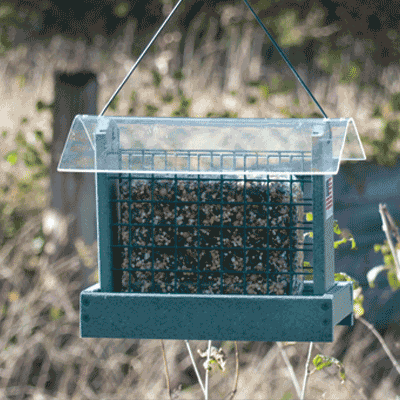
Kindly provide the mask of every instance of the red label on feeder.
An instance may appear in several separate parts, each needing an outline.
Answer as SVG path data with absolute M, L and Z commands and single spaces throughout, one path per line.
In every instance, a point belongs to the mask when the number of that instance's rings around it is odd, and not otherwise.
M 331 177 L 325 176 L 325 190 L 326 210 L 326 219 L 327 219 L 333 215 L 333 178 L 334 177 L 330 176 Z

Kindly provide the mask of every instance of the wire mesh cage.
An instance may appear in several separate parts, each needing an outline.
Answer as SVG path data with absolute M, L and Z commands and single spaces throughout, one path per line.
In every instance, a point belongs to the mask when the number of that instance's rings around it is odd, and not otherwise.
M 335 282 L 333 244 L 333 175 L 337 174 L 342 160 L 366 160 L 365 154 L 353 118 L 329 119 L 316 100 L 246 0 L 247 6 L 302 85 L 320 109 L 324 118 L 281 119 L 107 117 L 103 114 L 182 1 L 179 0 L 99 116 L 77 115 L 74 120 L 58 166 L 58 171 L 96 173 L 96 196 L 99 282 L 81 293 L 81 337 L 269 341 L 332 341 L 335 324 L 353 325 L 353 295 L 351 282 Z M 311 211 L 313 215 L 312 223 L 304 217 Z
M 113 224 L 113 254 L 122 255 L 122 260 L 113 262 L 115 289 L 124 292 L 152 293 L 245 294 L 301 294 L 303 286 L 302 269 L 304 234 L 301 230 L 304 218 L 304 207 L 311 204 L 301 202 L 305 180 L 300 181 L 277 176 L 264 179 L 243 179 L 221 176 L 183 176 L 132 175 L 116 178 L 110 174 L 109 179 L 117 190 L 117 196 L 110 201 L 111 207 L 117 211 L 117 219 Z

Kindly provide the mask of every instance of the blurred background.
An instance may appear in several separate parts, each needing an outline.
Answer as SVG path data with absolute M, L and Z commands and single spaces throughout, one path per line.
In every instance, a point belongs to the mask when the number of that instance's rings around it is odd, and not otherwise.
M 0 149 L 0 394 L 6 399 L 133 399 L 168 398 L 159 340 L 79 339 L 79 292 L 97 281 L 96 215 L 93 174 L 58 173 L 56 169 L 72 120 L 76 114 L 98 114 L 177 2 L 170 0 L 131 1 L 16 0 L 0 2 L 0 128 L 2 145 Z M 368 160 L 343 163 L 338 175 L 334 177 L 335 218 L 346 233 L 352 233 L 359 249 L 351 251 L 349 242 L 335 250 L 336 272 L 345 272 L 359 281 L 364 290 L 365 318 L 375 325 L 396 357 L 400 358 L 399 291 L 391 290 L 385 273 L 378 276 L 375 288 L 369 288 L 366 276 L 368 270 L 387 261 L 381 253 L 374 252 L 374 244 L 386 242 L 377 205 L 383 202 L 399 226 L 400 161 L 400 63 L 400 0 L 321 1 L 254 0 L 249 2 L 330 118 L 354 117 Z M 105 115 L 255 118 L 323 118 L 319 111 L 242 1 L 184 1 L 112 104 Z M 315 351 L 341 359 L 362 395 L 351 385 L 339 385 L 334 368 L 311 375 L 307 398 L 369 398 L 394 398 L 400 391 L 400 378 L 376 338 L 357 321 L 354 327 L 336 327 L 334 343 L 316 344 Z M 240 342 L 240 372 L 237 399 L 297 398 L 277 345 L 267 342 Z M 173 389 L 182 384 L 181 399 L 201 398 L 201 392 L 185 346 L 182 341 L 165 341 Z M 228 357 L 227 373 L 214 372 L 211 377 L 211 399 L 224 398 L 233 384 L 235 360 L 233 342 L 221 342 Z M 303 374 L 308 344 L 301 342 L 286 349 L 297 375 Z M 207 343 L 193 341 L 195 347 L 204 350 Z

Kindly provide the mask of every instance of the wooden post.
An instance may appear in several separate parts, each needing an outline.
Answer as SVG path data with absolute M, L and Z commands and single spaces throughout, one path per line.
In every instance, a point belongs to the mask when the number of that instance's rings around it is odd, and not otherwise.
M 51 153 L 51 190 L 52 194 L 50 214 L 54 228 L 53 237 L 58 235 L 55 245 L 54 252 L 57 258 L 69 256 L 76 251 L 74 244 L 77 238 L 82 238 L 86 245 L 92 246 L 96 238 L 96 210 L 94 173 L 61 173 L 56 170 L 73 120 L 76 114 L 96 114 L 97 92 L 97 81 L 94 73 L 84 71 L 71 74 L 60 72 L 55 72 L 55 93 L 53 131 L 53 139 Z M 69 217 L 70 223 L 68 229 L 65 229 L 64 237 L 60 237 L 60 225 L 65 218 Z M 83 285 L 86 287 L 94 283 L 89 281 L 89 275 L 94 272 L 86 269 Z

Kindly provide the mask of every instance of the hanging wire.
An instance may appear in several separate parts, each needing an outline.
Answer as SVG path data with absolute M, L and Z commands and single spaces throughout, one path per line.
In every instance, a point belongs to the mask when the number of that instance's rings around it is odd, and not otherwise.
M 247 0 L 243 0 L 246 5 L 250 10 L 259 24 L 267 35 L 273 44 L 303 87 L 311 97 L 325 118 L 328 119 L 327 115 L 324 111 L 319 103 L 313 95 L 290 62 L 289 60 L 270 34 L 262 22 L 256 14 L 253 9 L 250 5 Z M 164 27 L 168 22 L 176 10 L 183 0 L 179 0 L 169 15 L 156 33 L 153 37 L 150 42 L 145 49 L 141 54 L 136 62 L 107 103 L 99 115 L 100 116 L 104 115 L 105 112 L 111 103 L 120 91 L 148 50 Z
M 176 10 L 183 0 L 179 0 L 171 12 L 162 25 L 153 37 L 150 42 L 145 49 L 141 54 L 138 59 L 134 65 L 128 73 L 117 89 L 111 97 L 99 115 L 100 116 L 104 115 L 105 112 L 111 103 L 117 95 L 124 85 L 136 68 L 139 63 L 147 52 L 148 50 L 156 39 L 164 27 L 168 22 Z
M 320 105 L 306 85 L 297 72 L 290 62 L 289 60 L 270 34 L 262 22 L 256 14 L 253 9 L 249 4 L 247 0 L 243 0 L 244 2 L 250 10 L 271 41 L 280 54 L 299 81 L 304 88 L 311 97 L 318 107 L 325 118 L 328 118 L 326 114 Z

